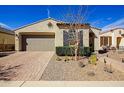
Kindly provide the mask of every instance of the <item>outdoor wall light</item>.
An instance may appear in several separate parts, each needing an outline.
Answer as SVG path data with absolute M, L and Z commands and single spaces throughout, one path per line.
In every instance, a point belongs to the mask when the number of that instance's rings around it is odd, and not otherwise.
M 54 27 L 53 26 L 53 25 L 50 21 L 48 24 L 49 29 L 50 28 Z

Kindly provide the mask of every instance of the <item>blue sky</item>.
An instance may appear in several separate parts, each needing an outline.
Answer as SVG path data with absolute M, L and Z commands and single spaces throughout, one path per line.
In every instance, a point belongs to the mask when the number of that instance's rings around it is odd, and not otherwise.
M 66 5 L 61 6 L 57 5 L 58 6 L 48 5 L 31 5 L 21 6 L 15 5 L 17 6 L 12 5 L 8 6 L 2 6 L 1 4 L 0 9 L 0 25 L 1 25 L 8 28 L 13 29 L 13 30 L 20 27 L 34 22 L 40 20 L 47 18 L 48 18 L 48 9 L 50 12 L 50 17 L 54 18 L 58 20 L 65 20 L 65 16 L 69 13 L 74 12 L 72 13 L 76 14 L 78 10 L 81 6 L 64 6 Z M 86 23 L 90 23 L 93 26 L 100 28 L 104 30 L 108 30 L 112 28 L 123 27 L 124 29 L 124 6 L 120 6 L 114 5 L 113 6 L 109 5 L 110 6 L 104 5 L 106 6 L 100 5 L 92 6 L 82 6 L 83 8 L 84 13 L 86 14 L 85 19 L 86 19 L 85 21 Z M 83 17 L 83 14 L 82 15 Z

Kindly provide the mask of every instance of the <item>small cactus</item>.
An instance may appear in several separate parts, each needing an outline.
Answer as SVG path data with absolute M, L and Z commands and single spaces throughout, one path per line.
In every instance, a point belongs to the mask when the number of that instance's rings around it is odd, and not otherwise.
M 107 63 L 105 59 L 104 60 L 105 65 Z
M 108 71 L 109 73 L 113 73 L 112 66 L 110 63 L 109 67 L 110 67 Z

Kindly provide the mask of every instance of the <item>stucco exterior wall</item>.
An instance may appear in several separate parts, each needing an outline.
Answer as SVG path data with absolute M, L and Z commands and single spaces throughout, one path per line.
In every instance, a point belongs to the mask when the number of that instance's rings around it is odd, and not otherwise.
M 59 30 L 59 29 L 56 25 L 57 22 L 51 19 L 47 20 L 44 20 L 40 22 L 35 23 L 31 25 L 29 25 L 25 27 L 18 29 L 15 31 L 16 33 L 23 32 L 54 32 Z M 52 25 L 50 28 L 48 25 L 49 22 L 53 24 Z
M 123 37 L 120 43 L 119 48 L 124 49 L 124 39 Z
M 64 41 L 63 36 L 63 31 L 65 30 L 61 29 L 60 30 L 55 32 L 55 46 L 63 46 L 63 39 Z
M 21 45 L 22 47 L 21 42 L 21 34 L 19 33 L 26 32 L 54 32 L 55 34 L 55 47 L 58 46 L 63 46 L 63 39 L 64 41 L 63 36 L 63 31 L 65 30 L 69 30 L 67 29 L 59 29 L 59 28 L 56 24 L 57 22 L 58 24 L 58 22 L 52 19 L 49 19 L 45 20 L 29 25 L 16 30 L 15 31 L 15 50 L 17 50 L 17 51 L 21 50 Z M 83 46 L 85 47 L 89 47 L 89 29 L 81 29 L 79 30 L 83 32 Z M 95 50 L 98 49 L 99 49 L 99 30 L 92 28 L 92 29 L 96 36 L 98 36 L 98 38 L 95 38 Z M 52 23 L 52 27 L 50 27 L 49 28 L 48 23 Z
M 1 33 L 0 31 L 0 44 L 4 44 L 2 43 L 7 44 L 15 44 L 14 35 L 7 34 L 5 33 Z
M 94 50 L 96 51 L 100 49 L 100 36 L 99 38 L 100 32 L 101 30 L 93 28 L 90 29 L 94 32 L 94 33 L 96 37 L 95 36 L 94 43 Z
M 89 29 L 83 29 L 83 46 L 85 47 L 89 47 Z
M 55 34 L 55 46 L 63 46 L 63 32 L 61 31 L 60 30 L 57 26 L 56 23 L 58 22 L 51 19 L 47 19 L 49 20 L 44 20 L 35 24 L 35 23 L 31 25 L 25 26 L 27 27 L 23 27 L 21 28 L 16 30 L 15 33 L 16 34 L 15 41 L 15 50 L 19 51 L 20 49 L 21 51 L 21 41 L 20 43 L 21 39 L 20 32 L 54 32 Z M 50 28 L 48 25 L 49 22 L 53 24 L 52 25 Z
M 124 33 L 124 29 L 119 28 L 121 29 L 116 29 L 112 31 L 106 32 L 102 34 L 100 34 L 100 38 L 102 36 L 111 36 L 112 38 L 112 46 L 115 47 L 116 47 L 117 43 L 117 37 L 122 37 L 123 39 L 123 36 L 121 34 L 123 34 Z M 121 33 L 120 35 L 120 30 L 121 32 Z

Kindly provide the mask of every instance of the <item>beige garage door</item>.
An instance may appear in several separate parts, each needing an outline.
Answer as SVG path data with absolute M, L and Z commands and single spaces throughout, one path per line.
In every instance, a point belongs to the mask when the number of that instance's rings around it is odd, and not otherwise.
M 26 48 L 22 48 L 25 49 L 27 51 L 54 51 L 55 49 L 55 40 L 54 36 L 25 36 L 24 40 L 25 38 L 25 45 L 24 43 L 25 47 Z

